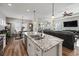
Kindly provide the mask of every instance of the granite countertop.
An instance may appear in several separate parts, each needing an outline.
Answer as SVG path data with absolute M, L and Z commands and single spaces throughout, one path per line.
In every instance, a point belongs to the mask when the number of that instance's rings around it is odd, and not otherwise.
M 45 34 L 43 35 L 46 36 L 42 39 L 38 40 L 36 40 L 30 36 L 30 34 L 25 33 L 25 36 L 26 34 L 28 38 L 29 38 L 37 45 L 44 51 L 46 51 L 52 48 L 58 44 L 62 42 L 63 42 L 63 40 L 57 37 Z M 32 32 L 31 34 L 33 34 Z

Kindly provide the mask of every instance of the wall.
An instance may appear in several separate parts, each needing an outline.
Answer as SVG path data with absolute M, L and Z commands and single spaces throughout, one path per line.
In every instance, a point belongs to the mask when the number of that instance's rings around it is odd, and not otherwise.
M 53 26 L 51 16 L 50 18 L 38 19 L 38 24 L 42 23 L 44 26 L 43 28 L 46 29 L 53 29 L 53 28 L 52 24 Z
M 10 23 L 11 23 L 11 33 L 14 33 L 16 29 L 17 32 L 21 31 L 21 27 L 24 26 L 25 27 L 24 30 L 25 31 L 29 30 L 27 28 L 29 22 L 32 22 L 29 20 L 23 20 L 23 25 L 22 23 L 22 19 L 10 18 L 5 19 L 8 20 L 5 22 Z
M 55 16 L 57 18 L 55 19 L 55 30 L 79 30 L 79 7 L 78 6 L 79 6 L 79 3 L 75 3 L 63 8 L 63 9 L 61 5 L 62 10 L 59 10 L 59 11 L 62 11 L 56 14 Z M 64 21 L 72 21 L 72 20 L 78 20 L 78 27 L 63 27 L 63 23 Z M 64 11 L 67 11 L 67 12 L 73 12 L 73 17 L 67 17 L 63 19 L 63 13 Z M 57 6 L 56 8 L 58 8 Z M 54 12 L 56 12 L 55 10 Z M 76 14 L 77 16 L 75 16 Z M 75 16 L 75 17 L 74 16 Z
M 59 8 L 59 11 L 61 12 L 56 12 L 54 9 L 54 15 L 56 18 L 64 16 L 63 15 L 63 14 L 65 11 L 69 13 L 69 12 L 73 12 L 73 14 L 78 13 L 79 13 L 79 3 L 74 3 L 70 5 L 68 5 L 65 7 L 59 6 L 61 7 L 58 6 L 54 8 Z M 62 5 L 64 5 L 63 3 Z M 61 5 L 61 4 L 60 3 L 60 5 Z M 60 9 L 61 8 L 63 9 Z
M 54 30 L 57 31 L 61 31 L 62 29 L 62 20 L 60 19 L 55 19 L 54 22 Z
M 79 30 L 79 16 L 78 16 L 76 17 L 75 17 L 64 19 L 62 21 L 62 30 Z M 65 27 L 63 26 L 63 22 L 68 21 L 74 21 L 72 20 L 77 20 L 78 22 L 78 27 Z
M 64 18 L 63 17 L 55 19 L 55 24 L 54 22 L 55 26 L 55 30 L 59 31 L 64 30 L 79 30 L 79 15 L 78 13 L 75 17 L 75 15 L 71 16 L 68 17 L 68 16 Z M 69 21 L 73 21 L 76 20 L 78 21 L 78 27 L 64 27 L 63 21 L 64 22 Z
M 11 18 L 6 18 L 6 21 L 7 23 L 11 23 L 11 33 L 14 33 L 15 29 L 17 31 L 20 31 L 21 27 L 20 28 L 21 24 L 21 21 L 17 19 Z

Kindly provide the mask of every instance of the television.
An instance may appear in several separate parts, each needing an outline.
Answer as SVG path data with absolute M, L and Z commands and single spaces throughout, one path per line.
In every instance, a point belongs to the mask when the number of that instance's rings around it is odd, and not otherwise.
M 78 21 L 76 20 L 74 21 L 70 21 L 64 22 L 64 27 L 77 27 L 78 25 Z

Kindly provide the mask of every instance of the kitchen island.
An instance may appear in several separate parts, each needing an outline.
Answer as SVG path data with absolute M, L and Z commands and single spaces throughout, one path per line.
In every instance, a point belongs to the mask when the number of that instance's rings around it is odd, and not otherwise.
M 3 55 L 4 49 L 6 45 L 6 34 L 0 34 L 0 56 Z
M 27 37 L 27 51 L 29 56 L 62 56 L 62 44 L 63 40 L 59 38 L 45 34 L 44 35 L 43 39 L 42 37 L 41 39 L 40 33 L 36 34 L 32 33 L 28 33 L 26 32 L 24 33 Z M 40 38 L 36 38 L 39 34 Z

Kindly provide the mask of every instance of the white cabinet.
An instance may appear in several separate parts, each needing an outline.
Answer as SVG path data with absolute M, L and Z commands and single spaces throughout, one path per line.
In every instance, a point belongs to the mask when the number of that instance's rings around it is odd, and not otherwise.
M 34 46 L 33 42 L 29 39 L 27 37 L 27 49 L 28 55 L 33 56 L 34 54 Z
M 6 45 L 6 34 L 0 34 L 0 45 L 4 46 L 3 47 L 2 49 L 4 49 Z
M 43 52 L 43 56 L 62 56 L 62 43 L 61 43 L 57 45 L 50 49 L 51 50 L 45 51 Z
M 34 44 L 34 56 L 41 56 L 42 52 L 42 51 L 38 46 Z
M 41 56 L 41 49 L 36 45 L 35 44 L 35 43 L 30 40 L 31 39 L 27 38 L 27 51 L 29 56 Z
M 38 45 L 34 43 L 31 39 L 27 38 L 27 51 L 29 56 L 61 56 L 62 54 L 62 43 L 59 44 L 53 47 L 46 51 L 43 51 Z
M 48 51 L 45 51 L 43 52 L 43 56 L 57 56 L 57 52 L 58 54 L 57 50 L 57 46 L 56 46 L 52 48 Z
M 0 34 L 0 55 L 3 55 L 4 49 L 6 45 L 6 34 Z

